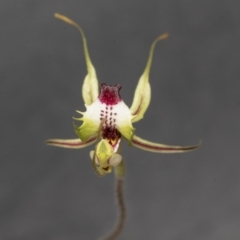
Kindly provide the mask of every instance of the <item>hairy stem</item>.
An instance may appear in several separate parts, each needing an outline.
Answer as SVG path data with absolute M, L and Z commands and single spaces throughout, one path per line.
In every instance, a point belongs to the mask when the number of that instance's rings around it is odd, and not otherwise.
M 116 195 L 117 204 L 118 210 L 118 214 L 117 221 L 114 227 L 107 236 L 102 239 L 104 240 L 113 240 L 122 232 L 124 225 L 126 217 L 126 208 L 123 193 L 123 187 L 124 181 L 123 177 L 125 173 L 124 166 L 124 164 L 123 161 L 117 169 L 115 169 L 116 183 L 115 189 Z

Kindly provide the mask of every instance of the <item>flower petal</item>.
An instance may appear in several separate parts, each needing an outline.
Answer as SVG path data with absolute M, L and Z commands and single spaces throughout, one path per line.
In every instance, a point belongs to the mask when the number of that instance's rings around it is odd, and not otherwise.
M 157 38 L 152 44 L 150 49 L 149 56 L 145 69 L 142 75 L 139 80 L 138 84 L 136 88 L 132 105 L 130 109 L 132 114 L 134 117 L 132 121 L 132 122 L 136 122 L 143 118 L 144 115 L 149 105 L 151 97 L 151 88 L 149 82 L 149 74 L 152 62 L 153 54 L 156 43 L 161 40 L 166 39 L 168 36 L 167 32 Z
M 84 33 L 81 27 L 76 23 L 67 17 L 63 15 L 56 13 L 55 12 L 54 16 L 59 19 L 63 21 L 76 27 L 79 31 L 81 35 L 83 42 L 83 44 L 85 59 L 88 73 L 84 80 L 84 82 L 82 88 L 82 93 L 83 99 L 86 105 L 90 105 L 91 104 L 97 99 L 99 92 L 98 86 L 98 82 L 95 69 L 90 59 L 90 58 L 87 45 L 87 41 Z
M 197 149 L 201 144 L 202 143 L 196 144 L 198 145 L 184 146 L 177 146 L 167 145 L 151 142 L 143 139 L 135 135 L 134 135 L 132 139 L 132 145 L 136 147 L 140 148 L 147 151 L 159 153 L 178 153 L 190 151 Z
M 77 139 L 50 139 L 46 141 L 46 144 L 52 146 L 60 147 L 64 148 L 77 149 L 83 148 L 88 146 L 95 142 L 97 140 L 97 136 L 94 136 L 90 138 L 85 142 L 83 143 L 79 138 Z

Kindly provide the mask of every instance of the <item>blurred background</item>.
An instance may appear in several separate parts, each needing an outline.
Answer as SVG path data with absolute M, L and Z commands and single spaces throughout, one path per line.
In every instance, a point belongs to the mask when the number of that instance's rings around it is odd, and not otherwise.
M 137 135 L 150 140 L 173 145 L 187 145 L 196 144 L 202 139 L 201 149 L 189 153 L 169 155 L 149 153 L 124 144 L 123 153 L 127 166 L 127 174 L 125 184 L 125 195 L 128 209 L 126 227 L 119 239 L 180 240 L 240 240 L 240 161 L 239 156 L 240 108 L 240 56 L 240 2 L 236 0 L 165 0 L 159 1 L 99 0 L 34 0 L 1 0 L 0 5 L 0 134 L 1 145 L 0 158 L 0 240 L 80 240 L 97 239 L 108 231 L 115 223 L 114 174 L 99 179 L 92 169 L 88 152 L 95 146 L 80 150 L 72 150 L 49 147 L 44 143 L 47 138 L 76 138 L 72 125 L 72 116 L 77 116 L 75 110 L 85 111 L 81 93 L 81 86 L 86 73 L 81 37 L 75 28 L 54 18 L 53 14 L 57 12 L 68 16 L 81 25 L 87 37 L 92 61 L 96 68 L 99 82 L 122 85 L 121 95 L 127 105 L 131 105 L 136 84 L 145 67 L 150 45 L 157 36 L 166 32 L 170 33 L 170 38 L 157 44 L 150 76 L 153 100 L 143 120 L 135 125 Z

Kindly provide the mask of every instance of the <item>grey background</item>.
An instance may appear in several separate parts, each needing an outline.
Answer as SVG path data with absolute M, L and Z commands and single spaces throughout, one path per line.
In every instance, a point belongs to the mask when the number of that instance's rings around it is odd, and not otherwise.
M 100 0 L 63 0 L 59 1 L 45 0 L 1 0 L 0 5 L 0 110 L 1 117 L 0 186 L 0 240 L 77 240 L 97 239 L 107 231 L 114 223 L 116 214 L 113 191 L 114 183 L 114 175 L 109 175 L 104 178 L 97 177 L 92 170 L 89 158 L 89 152 L 94 146 L 79 150 L 69 150 L 44 146 L 44 141 L 49 138 L 75 138 L 71 119 L 76 109 L 84 111 L 84 107 L 80 92 L 86 72 L 81 39 L 76 29 L 54 18 L 53 13 L 58 12 L 64 14 L 78 22 L 84 29 L 88 40 L 91 58 L 96 68 L 100 82 L 122 85 L 121 95 L 127 105 L 131 105 L 134 89 L 145 66 L 150 45 L 157 36 L 165 32 L 170 32 L 170 38 L 157 46 L 151 71 L 152 101 L 144 119 L 135 125 L 137 135 L 158 142 L 181 145 L 196 144 L 202 138 L 202 147 L 198 150 L 187 154 L 157 155 L 124 145 L 123 154 L 127 164 L 127 172 L 125 188 L 128 210 L 127 223 L 123 233 L 119 239 L 180 240 L 240 240 L 240 164 L 239 160 L 240 112 L 239 82 L 240 4 L 239 0 L 164 0 L 160 1 Z

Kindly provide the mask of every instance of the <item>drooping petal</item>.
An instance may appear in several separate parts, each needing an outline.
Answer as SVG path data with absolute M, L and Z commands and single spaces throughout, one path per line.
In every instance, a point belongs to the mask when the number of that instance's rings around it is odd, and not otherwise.
M 196 144 L 198 145 L 184 146 L 176 146 L 161 144 L 148 141 L 141 138 L 135 135 L 134 135 L 132 139 L 132 145 L 141 149 L 152 152 L 161 153 L 179 153 L 191 151 L 197 149 L 201 144 L 202 143 Z
M 156 43 L 161 40 L 166 39 L 168 36 L 167 32 L 157 38 L 152 44 L 150 50 L 148 60 L 144 71 L 142 75 L 139 80 L 138 84 L 135 91 L 133 102 L 130 108 L 131 112 L 134 117 L 132 121 L 132 122 L 136 122 L 143 118 L 144 115 L 149 105 L 151 97 L 151 88 L 149 82 L 149 74 L 152 62 L 153 54 Z
M 97 136 L 93 136 L 86 141 L 87 142 L 82 142 L 79 138 L 77 139 L 50 139 L 46 141 L 46 144 L 50 146 L 54 146 L 58 147 L 74 149 L 78 149 L 86 147 L 92 144 L 97 140 Z
M 82 37 L 84 52 L 87 69 L 88 73 L 84 80 L 84 82 L 82 88 L 82 96 L 84 101 L 86 105 L 89 105 L 93 103 L 97 98 L 99 93 L 98 90 L 98 82 L 95 69 L 91 61 L 88 50 L 86 37 L 81 27 L 76 23 L 67 17 L 63 15 L 56 13 L 55 12 L 55 17 L 63 21 L 76 27 L 79 31 Z

